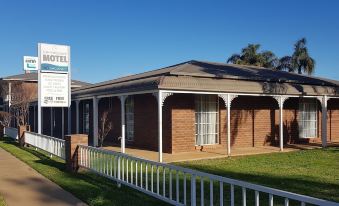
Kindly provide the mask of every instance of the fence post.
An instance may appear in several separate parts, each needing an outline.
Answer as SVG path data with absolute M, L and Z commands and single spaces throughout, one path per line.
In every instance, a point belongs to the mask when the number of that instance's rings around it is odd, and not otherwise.
M 22 125 L 18 127 L 18 138 L 19 144 L 21 147 L 25 146 L 25 137 L 24 133 L 27 131 L 29 131 L 29 126 L 27 125 Z
M 77 172 L 77 171 L 79 168 L 78 162 L 79 160 L 78 146 L 79 144 L 88 146 L 88 135 L 84 134 L 73 134 L 71 135 L 66 135 L 65 138 L 65 153 L 66 167 L 68 171 L 73 172 Z
M 193 174 L 191 176 L 191 204 L 192 206 L 196 206 L 196 176 L 197 175 Z

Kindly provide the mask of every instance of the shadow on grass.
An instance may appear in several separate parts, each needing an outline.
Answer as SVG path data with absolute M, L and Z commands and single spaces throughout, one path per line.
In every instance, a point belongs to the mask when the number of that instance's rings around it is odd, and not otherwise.
M 319 198 L 331 201 L 339 202 L 339 184 L 337 180 L 335 183 L 328 183 L 320 182 L 323 180 L 316 180 L 318 179 L 310 180 L 309 176 L 299 175 L 294 177 L 290 177 L 284 176 L 284 171 L 282 171 L 280 176 L 275 175 L 263 174 L 255 174 L 240 172 L 226 171 L 221 169 L 213 168 L 209 169 L 208 167 L 198 165 L 190 164 L 186 164 L 186 166 L 192 169 L 198 170 L 217 175 L 244 181 L 250 182 L 256 184 L 278 189 L 287 191 Z M 330 152 L 336 152 L 339 150 L 337 149 Z
M 41 153 L 41 152 L 34 150 L 33 149 L 24 147 L 22 149 L 30 153 L 40 159 L 36 161 L 38 163 L 50 166 L 58 169 L 62 171 L 64 171 L 66 170 L 66 166 L 64 162 L 57 161 L 52 159 L 44 154 Z M 56 158 L 58 157 L 53 157 Z

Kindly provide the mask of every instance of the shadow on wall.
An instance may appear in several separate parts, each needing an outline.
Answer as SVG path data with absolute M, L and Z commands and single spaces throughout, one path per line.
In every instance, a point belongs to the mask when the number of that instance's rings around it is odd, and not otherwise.
M 270 97 L 250 97 L 239 97 L 235 98 L 232 104 L 231 115 L 231 146 L 235 145 L 237 139 L 242 138 L 238 135 L 246 135 L 246 138 L 251 138 L 251 145 L 248 145 L 253 147 L 258 145 L 262 146 L 269 145 L 277 145 L 279 142 L 278 134 L 279 135 L 278 129 L 277 131 L 278 126 L 275 121 L 276 115 L 276 110 L 278 110 L 278 106 L 276 100 Z M 267 127 L 267 132 L 260 130 L 260 126 L 262 128 Z M 268 113 L 264 113 L 267 111 Z M 248 139 L 244 141 L 248 141 Z

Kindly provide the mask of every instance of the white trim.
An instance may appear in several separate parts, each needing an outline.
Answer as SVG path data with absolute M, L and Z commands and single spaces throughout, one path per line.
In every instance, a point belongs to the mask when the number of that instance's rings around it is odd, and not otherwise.
M 300 95 L 279 94 L 274 94 L 254 93 L 248 93 L 242 92 L 244 93 L 234 92 L 209 92 L 199 91 L 179 90 L 174 90 L 162 89 L 161 88 L 157 89 L 144 91 L 132 92 L 119 93 L 113 94 L 97 95 L 79 95 L 79 97 L 73 97 L 73 100 L 84 100 L 91 99 L 95 96 L 102 98 L 107 97 L 115 97 L 127 95 L 143 94 L 156 93 L 159 91 L 170 93 L 194 94 L 209 94 L 224 95 L 231 94 L 239 96 L 267 96 L 272 97 L 277 96 L 294 97 L 299 98 L 297 97 L 312 98 L 316 98 L 324 96 L 322 95 L 304 95 L 300 94 Z M 328 96 L 327 94 L 328 99 L 333 98 L 339 99 L 339 96 Z
M 271 97 L 278 96 L 289 97 L 293 97 L 300 98 L 298 97 L 311 98 L 315 98 L 324 96 L 322 95 L 297 95 L 279 94 L 270 94 L 246 93 L 228 92 L 211 92 L 197 91 L 179 90 L 167 90 L 165 89 L 160 91 L 172 93 L 191 94 L 211 94 L 224 95 L 231 94 L 229 95 L 244 96 L 266 96 Z M 339 97 L 329 96 L 326 97 L 333 98 L 339 98 Z
M 132 92 L 120 93 L 112 94 L 98 95 L 83 95 L 85 96 L 79 95 L 79 97 L 73 97 L 73 100 L 86 100 L 91 99 L 95 96 L 99 98 L 112 97 L 127 96 L 139 94 L 150 94 L 158 92 L 160 90 L 150 90 L 146 91 Z

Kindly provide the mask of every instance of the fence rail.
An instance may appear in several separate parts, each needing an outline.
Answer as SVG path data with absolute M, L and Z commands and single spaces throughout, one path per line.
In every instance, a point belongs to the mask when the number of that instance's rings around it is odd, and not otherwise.
M 9 127 L 5 127 L 4 130 L 4 134 L 9 137 L 13 139 L 18 140 L 18 129 L 16 128 Z
M 63 159 L 65 159 L 65 140 L 60 139 L 53 137 L 45 135 L 43 135 L 31 132 L 25 132 L 25 143 L 45 151 L 53 155 L 55 155 Z
M 276 205 L 304 205 L 308 204 L 325 206 L 339 206 L 339 203 L 332 202 L 307 196 L 284 191 L 237 180 L 219 176 L 190 169 L 168 164 L 160 163 L 131 156 L 117 152 L 87 146 L 79 145 L 79 165 L 96 173 L 116 181 L 120 184 L 124 184 L 164 201 L 176 205 L 232 205 L 230 206 L 239 205 L 267 205 L 271 206 Z

